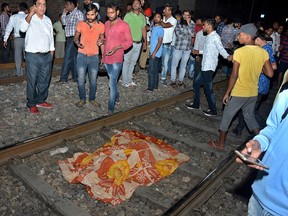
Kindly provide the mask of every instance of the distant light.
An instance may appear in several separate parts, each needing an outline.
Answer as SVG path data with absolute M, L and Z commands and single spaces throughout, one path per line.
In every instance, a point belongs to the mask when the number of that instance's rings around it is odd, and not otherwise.
M 260 18 L 264 18 L 265 16 L 265 14 L 261 14 L 260 17 Z
M 288 22 L 288 18 L 286 18 L 285 22 Z

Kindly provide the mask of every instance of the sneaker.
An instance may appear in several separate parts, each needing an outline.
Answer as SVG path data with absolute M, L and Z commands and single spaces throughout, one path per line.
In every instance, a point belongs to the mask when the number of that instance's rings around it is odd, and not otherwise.
M 96 100 L 92 100 L 88 102 L 90 103 L 90 104 L 97 108 L 100 108 L 101 107 L 101 103 L 100 105 Z
M 212 112 L 209 110 L 206 111 L 202 110 L 202 112 L 203 112 L 205 116 L 214 117 L 212 116 L 217 116 L 217 112 Z
M 77 106 L 79 108 L 83 107 L 86 103 L 86 102 L 87 101 L 81 100 L 74 105 Z
M 171 87 L 176 88 L 178 85 L 177 86 L 176 82 L 171 82 L 170 86 L 171 84 Z
M 31 107 L 28 107 L 28 108 L 30 112 L 30 113 L 34 114 L 38 114 L 39 112 L 38 108 L 35 106 Z
M 132 81 L 129 85 L 132 86 L 137 86 L 137 84 L 136 83 Z
M 50 103 L 44 102 L 40 104 L 36 104 L 36 107 L 46 108 L 49 109 L 50 109 L 54 106 Z
M 161 80 L 162 85 L 167 86 L 167 81 L 165 80 Z
M 127 88 L 130 87 L 130 84 L 126 83 L 121 85 L 125 87 Z
M 185 107 L 191 110 L 200 110 L 200 108 L 195 106 L 193 103 L 189 103 L 191 104 L 184 104 Z

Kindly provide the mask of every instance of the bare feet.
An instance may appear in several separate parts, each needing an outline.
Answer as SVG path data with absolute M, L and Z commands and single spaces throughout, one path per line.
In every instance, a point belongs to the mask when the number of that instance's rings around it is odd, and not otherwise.
M 208 144 L 209 146 L 218 150 L 224 150 L 224 146 L 219 143 L 216 141 L 209 141 Z

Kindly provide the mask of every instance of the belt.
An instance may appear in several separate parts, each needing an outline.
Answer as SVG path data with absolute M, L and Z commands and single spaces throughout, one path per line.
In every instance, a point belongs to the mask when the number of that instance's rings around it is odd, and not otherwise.
M 65 37 L 68 38 L 74 38 L 74 36 L 67 36 L 69 37 Z
M 168 43 L 163 43 L 163 45 L 171 45 L 172 42 Z
M 140 41 L 133 41 L 133 43 L 140 44 L 142 42 Z
M 36 52 L 35 54 L 43 56 L 44 55 L 46 55 L 51 52 L 40 53 L 42 52 Z

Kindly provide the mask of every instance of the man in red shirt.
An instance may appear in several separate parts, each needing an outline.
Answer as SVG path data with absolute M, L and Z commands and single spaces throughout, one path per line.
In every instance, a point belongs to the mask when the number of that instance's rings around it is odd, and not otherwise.
M 99 39 L 104 41 L 104 24 L 97 20 L 98 9 L 95 5 L 90 3 L 86 7 L 86 21 L 81 21 L 77 23 L 76 29 L 76 33 L 74 37 L 74 42 L 78 47 L 77 64 L 78 86 L 80 101 L 75 104 L 79 108 L 83 106 L 86 102 L 86 93 L 85 89 L 86 75 L 86 71 L 88 67 L 89 87 L 89 103 L 96 107 L 100 107 L 100 104 L 96 100 L 97 81 L 97 77 L 99 65 L 99 57 L 98 59 L 99 49 L 97 43 Z M 104 45 L 101 45 L 101 50 L 103 54 L 104 49 Z
M 120 8 L 118 4 L 114 3 L 110 3 L 106 6 L 107 10 L 108 21 L 105 24 L 105 35 L 106 39 L 103 57 L 103 61 L 105 64 L 109 78 L 109 83 L 110 93 L 108 105 L 108 110 L 107 114 L 110 115 L 114 112 L 114 108 L 115 104 L 119 102 L 119 93 L 117 83 L 122 67 L 124 55 L 124 50 L 125 50 L 132 46 L 133 42 L 132 37 L 130 30 L 129 25 L 121 19 L 119 17 Z

